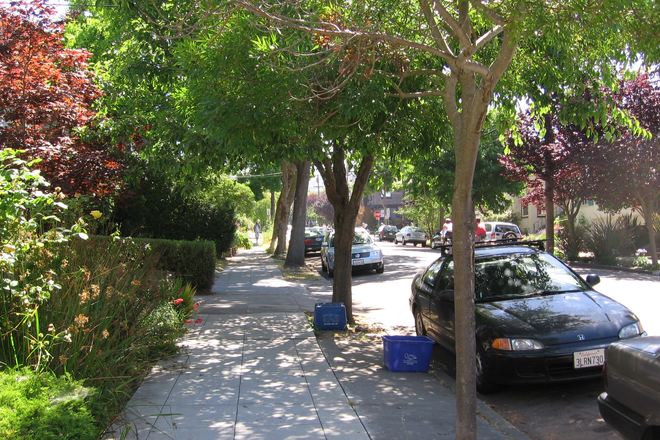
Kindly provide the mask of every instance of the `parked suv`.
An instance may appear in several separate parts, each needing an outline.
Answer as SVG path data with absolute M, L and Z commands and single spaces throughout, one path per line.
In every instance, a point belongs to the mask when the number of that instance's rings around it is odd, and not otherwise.
M 522 235 L 518 226 L 514 223 L 502 222 L 482 222 L 483 225 L 487 233 L 484 241 L 511 240 L 519 240 Z
M 391 241 L 393 242 L 396 236 L 398 229 L 395 225 L 382 225 L 377 229 L 376 237 L 381 241 Z

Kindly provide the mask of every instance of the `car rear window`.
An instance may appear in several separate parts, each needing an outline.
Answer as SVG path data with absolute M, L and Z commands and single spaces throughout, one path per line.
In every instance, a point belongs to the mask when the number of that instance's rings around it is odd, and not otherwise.
M 519 234 L 520 233 L 518 227 L 514 225 L 496 225 L 496 232 L 504 233 L 509 232 L 513 232 L 517 234 Z

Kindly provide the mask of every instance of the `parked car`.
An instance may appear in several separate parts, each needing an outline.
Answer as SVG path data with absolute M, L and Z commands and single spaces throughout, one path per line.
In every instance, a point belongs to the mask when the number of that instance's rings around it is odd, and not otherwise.
M 384 264 L 382 252 L 379 246 L 373 241 L 372 237 L 366 229 L 362 228 L 356 228 L 352 248 L 352 265 L 353 269 L 374 270 L 380 274 L 384 272 Z M 321 263 L 323 271 L 327 271 L 329 277 L 334 277 L 335 259 L 335 240 L 334 231 L 330 231 L 326 236 L 323 242 L 321 253 Z
M 398 233 L 398 228 L 394 225 L 381 225 L 378 229 L 376 233 L 376 237 L 381 241 L 394 241 L 397 231 Z
M 428 239 L 428 236 L 421 228 L 412 226 L 405 226 L 395 234 L 394 242 L 395 244 L 402 243 L 404 246 L 408 243 L 413 243 L 413 245 L 421 244 L 424 248 Z
M 660 438 L 660 336 L 650 336 L 613 343 L 608 349 L 606 361 L 603 370 L 606 391 L 598 397 L 598 405 L 600 413 L 606 423 L 625 439 L 632 440 L 654 440 Z
M 319 252 L 321 249 L 323 240 L 327 232 L 327 229 L 323 227 L 305 227 L 305 253 L 314 252 Z
M 485 240 L 486 241 L 511 240 L 509 241 L 519 240 L 522 236 L 520 229 L 516 224 L 505 222 L 483 222 L 482 224 L 487 232 Z
M 612 343 L 644 334 L 638 318 L 624 306 L 592 289 L 600 280 L 597 275 L 590 275 L 584 280 L 558 259 L 543 250 L 544 241 L 479 246 L 475 250 L 475 302 L 477 349 L 476 357 L 477 391 L 484 393 L 492 391 L 501 383 L 528 383 L 557 382 L 600 377 L 607 347 Z M 454 314 L 454 262 L 451 254 L 439 258 L 414 277 L 409 303 L 418 335 L 427 335 L 450 350 L 455 351 Z

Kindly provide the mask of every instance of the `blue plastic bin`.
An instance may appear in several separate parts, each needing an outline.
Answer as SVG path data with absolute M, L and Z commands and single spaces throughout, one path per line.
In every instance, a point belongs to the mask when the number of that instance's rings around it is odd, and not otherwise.
M 347 326 L 347 322 L 346 311 L 344 303 L 316 303 L 315 307 L 313 323 L 315 328 L 322 330 L 346 330 Z
M 434 341 L 430 338 L 426 336 L 382 336 L 384 352 L 384 362 L 386 367 L 393 372 L 428 372 L 430 367 L 430 363 Z

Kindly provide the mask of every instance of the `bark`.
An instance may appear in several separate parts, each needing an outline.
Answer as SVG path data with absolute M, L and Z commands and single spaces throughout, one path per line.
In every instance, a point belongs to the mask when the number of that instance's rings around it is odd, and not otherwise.
M 289 216 L 290 208 L 293 198 L 293 186 L 295 183 L 295 167 L 291 164 L 283 160 L 281 164 L 282 174 L 282 190 L 278 199 L 277 204 L 273 229 L 273 234 L 270 247 L 269 252 L 277 255 L 286 253 L 286 243 L 287 221 Z
M 553 254 L 555 242 L 554 229 L 555 222 L 554 213 L 554 182 L 552 178 L 545 181 L 545 193 L 546 215 L 546 238 L 548 239 L 546 247 L 547 252 Z
M 640 203 L 642 207 L 645 223 L 648 232 L 649 244 L 649 252 L 651 256 L 652 263 L 655 267 L 658 263 L 657 250 L 655 239 L 655 234 L 653 217 L 655 210 L 655 203 L 637 195 L 636 197 Z
M 579 246 L 576 228 L 576 223 L 583 200 L 584 199 L 579 198 L 566 200 L 562 205 L 563 209 L 566 214 L 567 220 L 568 240 L 566 252 L 566 258 L 569 260 L 577 259 L 579 252 Z
M 362 199 L 374 161 L 374 156 L 365 156 L 360 163 L 355 182 L 351 190 L 347 181 L 344 146 L 338 141 L 334 141 L 333 153 L 331 158 L 325 158 L 321 161 L 315 161 L 316 166 L 323 178 L 328 199 L 335 209 L 334 219 L 335 239 L 334 237 L 335 256 L 332 301 L 344 303 L 349 324 L 355 323 L 352 311 L 352 280 L 351 251 L 357 217 Z
M 310 161 L 302 161 L 295 159 L 296 173 L 296 184 L 293 211 L 292 227 L 288 250 L 284 267 L 305 267 L 305 229 L 306 219 L 307 197 L 310 175 Z
M 269 219 L 273 219 L 275 214 L 276 206 L 275 192 L 273 191 L 271 191 L 271 198 L 270 203 L 271 207 L 270 208 Z
M 555 165 L 549 152 L 545 149 L 544 153 L 545 171 L 544 169 L 545 190 L 546 220 L 546 234 L 547 242 L 546 249 L 550 254 L 554 254 L 555 240 L 554 228 L 555 224 L 554 209 L 554 187 Z M 547 114 L 544 117 L 545 132 L 544 143 L 547 145 L 553 143 L 555 140 L 551 115 Z

